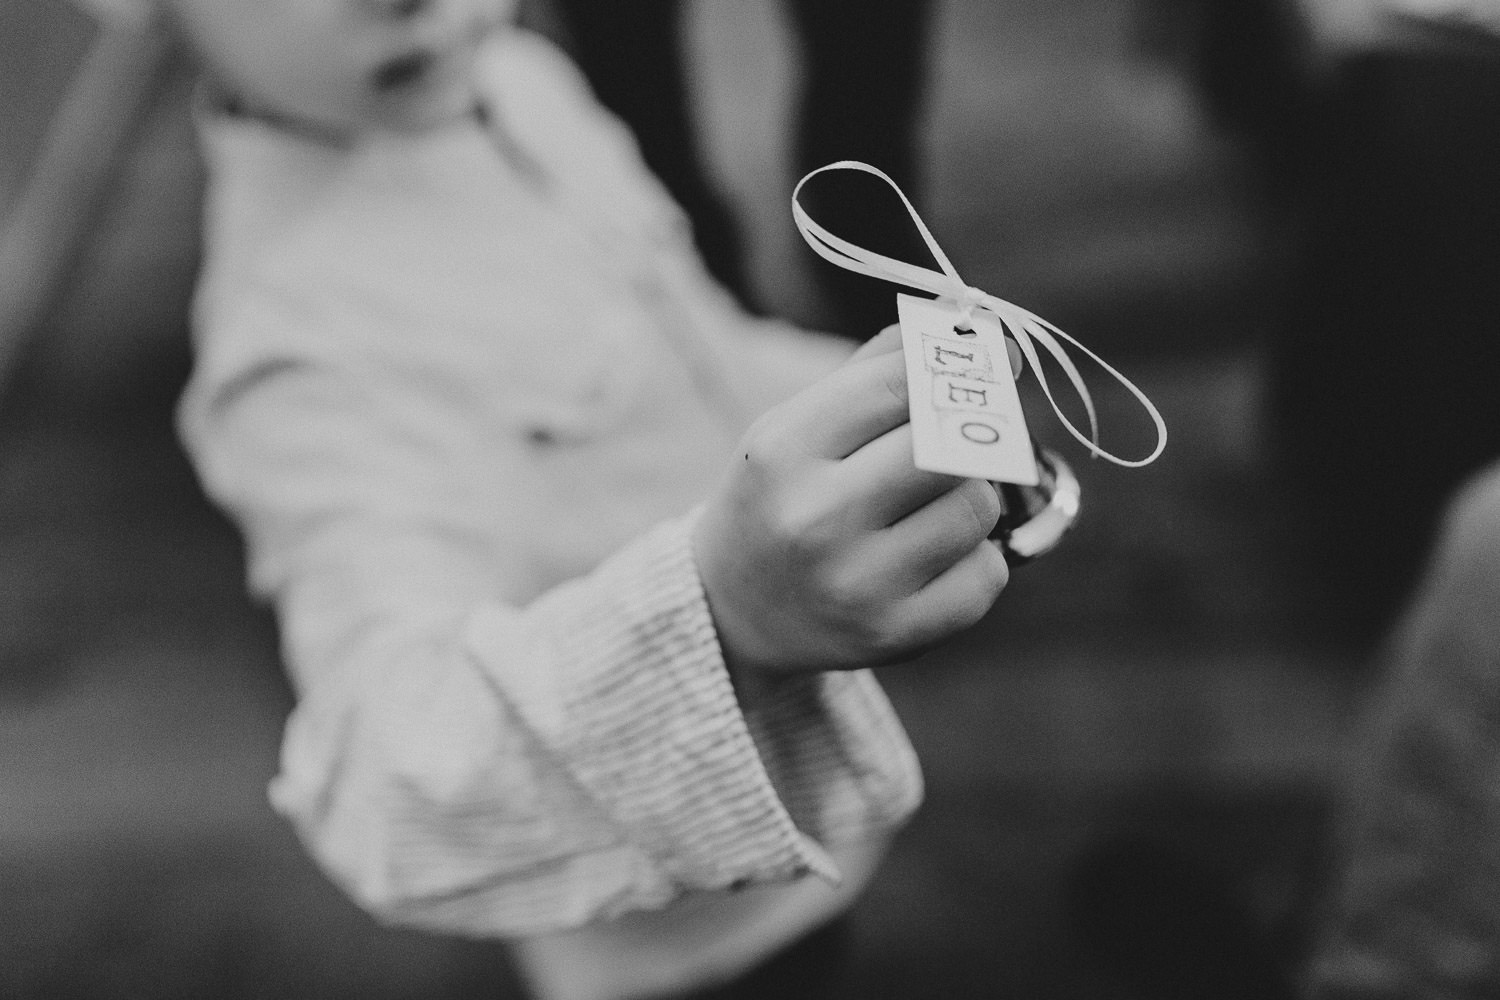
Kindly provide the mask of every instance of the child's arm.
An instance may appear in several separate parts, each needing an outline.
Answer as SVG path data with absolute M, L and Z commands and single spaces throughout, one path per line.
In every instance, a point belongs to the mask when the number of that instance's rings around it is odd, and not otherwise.
M 289 724 L 273 798 L 329 872 L 368 908 L 388 919 L 473 933 L 529 934 L 630 909 L 663 905 L 682 894 L 833 872 L 821 847 L 883 834 L 912 811 L 921 781 L 904 734 L 873 680 L 865 672 L 813 673 L 731 687 L 695 564 L 692 518 L 663 524 L 586 575 L 525 601 L 527 567 L 497 562 L 490 539 L 475 538 L 475 524 L 506 524 L 507 510 L 475 508 L 462 483 L 466 464 L 512 446 L 440 407 L 454 397 L 441 386 L 414 408 L 400 385 L 307 358 L 249 356 L 232 361 L 208 355 L 183 408 L 183 425 L 206 483 L 246 529 L 256 587 L 274 597 L 300 701 Z M 825 383 L 772 424 L 788 429 L 813 417 L 824 426 L 857 421 L 867 429 L 893 420 L 884 367 L 864 367 Z M 766 474 L 785 497 L 817 493 L 828 463 L 808 460 Z M 755 485 L 731 481 L 724 496 L 738 509 L 760 512 Z M 800 634 L 813 648 L 837 644 L 813 621 Z M 762 648 L 744 658 L 756 667 L 797 651 Z M 766 553 L 788 538 L 774 532 L 746 552 Z M 897 647 L 884 638 L 870 649 L 887 659 Z M 840 623 L 851 626 L 863 611 L 845 608 Z M 848 551 L 841 541 L 825 548 L 829 557 Z

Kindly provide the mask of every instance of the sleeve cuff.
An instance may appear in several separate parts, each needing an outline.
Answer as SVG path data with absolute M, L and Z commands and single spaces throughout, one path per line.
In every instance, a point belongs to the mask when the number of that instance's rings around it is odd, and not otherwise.
M 672 889 L 721 889 L 792 878 L 811 872 L 836 882 L 839 872 L 824 850 L 799 830 L 777 794 L 742 713 L 724 664 L 691 552 L 691 517 L 662 525 L 602 564 L 594 573 L 551 590 L 526 610 L 522 629 L 515 613 L 496 607 L 474 618 L 467 640 L 473 654 L 507 694 L 523 720 L 636 848 L 653 860 Z
M 899 719 L 871 671 L 856 671 L 790 675 L 763 686 L 745 710 L 747 723 L 780 798 L 799 830 L 832 847 L 887 833 L 903 824 L 921 804 L 924 790 L 920 764 Z

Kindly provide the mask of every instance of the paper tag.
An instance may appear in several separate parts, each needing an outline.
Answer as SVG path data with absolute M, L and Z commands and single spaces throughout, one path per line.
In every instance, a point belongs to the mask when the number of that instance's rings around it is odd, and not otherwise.
M 1031 438 L 1026 427 L 1005 344 L 1004 329 L 998 318 L 983 309 L 972 311 L 973 336 L 961 335 L 953 328 L 961 313 L 955 303 L 898 294 L 898 311 L 906 361 L 915 465 L 927 471 L 1026 485 L 1038 485 L 1039 476 Z

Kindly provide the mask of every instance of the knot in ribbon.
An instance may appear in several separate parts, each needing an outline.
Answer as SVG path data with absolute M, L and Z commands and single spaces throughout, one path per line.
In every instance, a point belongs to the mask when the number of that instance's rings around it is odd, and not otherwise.
M 957 300 L 960 310 L 959 318 L 955 324 L 955 329 L 962 331 L 972 330 L 972 318 L 974 309 L 981 305 L 987 293 L 975 286 L 964 285 L 962 292 L 958 295 Z
M 813 170 L 799 181 L 792 194 L 792 213 L 798 231 L 811 248 L 824 259 L 847 270 L 914 288 L 954 302 L 959 310 L 956 330 L 970 329 L 975 308 L 992 312 L 1015 340 L 1062 425 L 1093 454 L 1125 467 L 1140 467 L 1151 463 L 1164 451 L 1168 431 L 1158 410 L 1138 387 L 1089 348 L 1032 312 L 964 282 L 904 192 L 885 172 L 859 161 L 843 160 Z M 836 236 L 811 219 L 797 198 L 802 189 L 813 176 L 832 170 L 855 170 L 880 178 L 895 191 L 941 270 L 936 271 L 877 254 Z M 1139 401 L 1155 425 L 1158 440 L 1152 452 L 1144 459 L 1123 459 L 1103 449 L 1098 442 L 1098 421 L 1092 398 L 1079 371 L 1063 345 L 1064 341 L 1083 353 L 1111 375 Z M 1070 381 L 1087 414 L 1091 433 L 1086 437 L 1061 410 L 1041 365 L 1037 344 L 1047 351 Z

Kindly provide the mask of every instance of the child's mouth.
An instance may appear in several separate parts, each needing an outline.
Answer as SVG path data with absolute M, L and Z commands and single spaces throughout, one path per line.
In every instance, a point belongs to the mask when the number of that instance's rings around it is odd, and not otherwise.
M 424 50 L 416 50 L 393 58 L 379 65 L 372 74 L 371 81 L 375 90 L 384 92 L 408 86 L 420 80 L 434 63 L 435 57 L 431 52 Z

